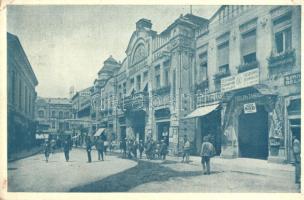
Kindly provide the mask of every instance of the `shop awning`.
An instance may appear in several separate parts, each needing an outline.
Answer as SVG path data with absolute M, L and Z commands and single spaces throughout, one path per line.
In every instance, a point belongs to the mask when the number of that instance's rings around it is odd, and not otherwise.
M 197 108 L 197 109 L 192 112 L 187 116 L 184 118 L 188 119 L 186 118 L 191 118 L 203 116 L 208 114 L 214 110 L 220 105 L 218 104 L 213 104 L 215 105 L 211 105 Z
M 99 136 L 104 132 L 105 128 L 99 128 L 94 135 L 94 136 L 98 137 Z

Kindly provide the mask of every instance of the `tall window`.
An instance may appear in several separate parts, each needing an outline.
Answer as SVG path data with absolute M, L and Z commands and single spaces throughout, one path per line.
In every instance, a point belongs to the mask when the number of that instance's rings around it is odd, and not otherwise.
M 28 90 L 26 86 L 25 85 L 25 90 L 24 103 L 24 108 L 26 114 L 28 110 Z
M 63 117 L 63 112 L 61 110 L 59 113 L 59 119 L 62 119 Z
M 69 112 L 65 112 L 65 118 L 68 119 L 69 117 Z
M 176 88 L 176 70 L 173 70 L 173 78 L 172 83 L 173 81 L 172 85 L 172 89 L 175 96 Z
M 38 113 L 39 118 L 44 118 L 44 111 L 43 110 L 39 110 Z
M 52 128 L 55 129 L 55 121 L 52 121 Z
M 19 95 L 18 96 L 19 100 L 18 105 L 19 103 L 19 109 L 22 110 L 22 83 L 20 79 L 19 80 Z
M 256 61 L 256 29 L 255 29 L 241 35 L 241 53 L 243 61 L 244 64 L 251 63 Z
M 217 47 L 217 58 L 218 64 L 217 62 L 218 67 L 218 71 L 222 73 L 228 73 L 229 71 L 229 41 L 228 41 L 221 44 Z
M 161 82 L 160 77 L 160 65 L 159 65 L 155 67 L 155 87 L 156 89 L 160 88 L 160 80 Z
M 136 91 L 140 91 L 141 89 L 141 77 L 139 74 L 136 78 Z
M 55 118 L 55 114 L 56 116 L 55 111 L 52 111 L 52 116 L 51 114 L 52 118 Z
M 199 55 L 199 74 L 200 80 L 207 80 L 207 72 L 208 60 L 208 56 L 207 52 L 205 52 Z
M 273 21 L 274 38 L 275 46 L 275 53 L 279 54 L 292 49 L 292 41 L 291 22 L 291 13 L 289 13 Z
M 126 82 L 124 82 L 123 85 L 123 94 L 126 95 Z

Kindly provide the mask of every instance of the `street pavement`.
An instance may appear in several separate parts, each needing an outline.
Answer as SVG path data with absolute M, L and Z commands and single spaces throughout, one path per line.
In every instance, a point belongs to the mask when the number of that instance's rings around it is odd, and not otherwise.
M 23 191 L 30 192 L 132 192 L 299 192 L 299 186 L 294 183 L 294 167 L 290 165 L 276 164 L 261 160 L 240 158 L 234 159 L 213 158 L 211 162 L 212 171 L 211 175 L 203 175 L 199 157 L 191 157 L 191 162 L 187 163 L 181 163 L 181 158 L 168 156 L 167 161 L 155 160 L 150 161 L 143 159 L 138 161 L 120 158 L 117 154 L 107 155 L 105 161 L 97 161 L 97 155 L 96 151 L 92 151 L 93 163 L 87 163 L 86 151 L 83 149 L 73 149 L 70 154 L 71 162 L 65 162 L 64 154 L 61 152 L 51 155 L 48 163 L 45 162 L 43 154 L 36 155 L 31 157 L 8 163 L 8 190 L 11 192 L 19 192 Z

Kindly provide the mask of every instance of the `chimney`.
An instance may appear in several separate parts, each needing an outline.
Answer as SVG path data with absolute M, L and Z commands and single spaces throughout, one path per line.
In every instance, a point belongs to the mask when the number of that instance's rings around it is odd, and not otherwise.
M 151 20 L 150 20 L 143 18 L 141 19 L 140 20 L 136 22 L 136 29 L 138 30 L 142 29 L 146 29 L 151 30 L 152 26 Z

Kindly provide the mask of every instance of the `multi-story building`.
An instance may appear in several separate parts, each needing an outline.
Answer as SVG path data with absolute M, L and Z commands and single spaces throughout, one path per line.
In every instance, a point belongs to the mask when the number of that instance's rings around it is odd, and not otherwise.
M 152 30 L 152 24 L 150 20 L 142 19 L 136 23 L 136 29 L 130 39 L 126 52 L 126 57 L 121 64 L 115 61 L 115 66 L 100 85 L 101 113 L 101 123 L 115 133 L 118 139 L 129 137 L 140 139 L 151 137 L 155 140 L 165 139 L 168 144 L 171 153 L 178 153 L 183 143 L 183 136 L 187 135 L 192 141 L 194 152 L 199 153 L 203 136 L 209 136 L 216 147 L 217 154 L 226 157 L 244 157 L 264 159 L 279 161 L 292 161 L 291 144 L 292 135 L 300 136 L 300 6 L 242 6 L 230 5 L 220 7 L 216 13 L 208 20 L 191 14 L 182 15 L 163 31 L 159 34 Z
M 65 98 L 46 98 L 38 97 L 36 101 L 35 107 L 35 118 L 38 124 L 37 123 L 38 126 L 37 133 L 44 133 L 57 135 L 64 134 L 71 134 L 70 120 L 72 117 L 72 104 L 69 99 Z
M 91 130 L 91 122 L 92 124 L 91 115 L 92 110 L 91 101 L 91 93 L 92 87 L 88 87 L 75 93 L 71 99 L 72 107 L 72 118 L 69 120 L 71 125 L 71 129 L 73 130 L 73 136 L 77 136 L 81 135 L 83 139 L 85 134 L 90 132 Z
M 300 138 L 300 42 L 300 6 L 221 6 L 210 20 L 208 25 L 202 27 L 196 31 L 196 80 L 197 90 L 196 109 L 191 116 L 197 116 L 197 126 L 196 137 L 197 146 L 200 146 L 201 138 L 206 135 L 212 134 L 219 154 L 229 157 L 246 157 L 282 161 L 292 161 L 291 146 L 291 138 L 293 134 Z
M 34 144 L 35 138 L 35 129 L 36 127 L 34 117 L 35 108 L 34 107 L 34 103 L 37 95 L 35 89 L 38 84 L 36 76 L 17 36 L 7 32 L 7 64 L 8 68 L 7 85 L 8 96 L 7 94 L 8 110 L 8 155 L 24 148 L 30 147 Z

